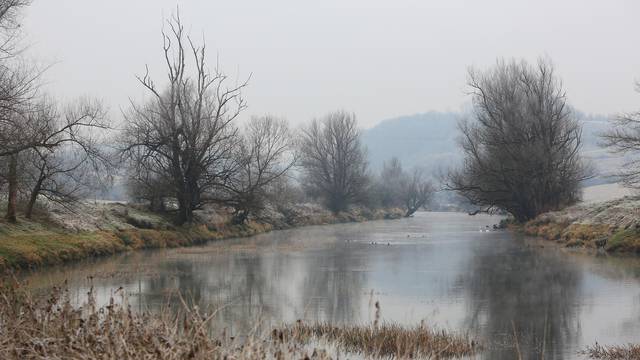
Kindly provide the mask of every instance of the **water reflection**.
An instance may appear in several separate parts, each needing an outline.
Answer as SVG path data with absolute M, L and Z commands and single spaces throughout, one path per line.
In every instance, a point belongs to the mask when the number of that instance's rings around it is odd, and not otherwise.
M 538 247 L 520 240 L 500 243 L 489 247 L 485 244 L 476 246 L 469 267 L 469 277 L 464 287 L 468 293 L 469 313 L 468 326 L 492 340 L 486 357 L 493 359 L 516 359 L 518 348 L 514 345 L 516 336 L 520 352 L 524 359 L 563 359 L 568 357 L 567 350 L 576 348 L 576 342 L 580 335 L 578 298 L 581 294 L 582 280 L 582 273 L 580 268 L 557 253 L 545 251 Z
M 200 247 L 134 253 L 35 273 L 27 277 L 35 289 L 43 289 L 67 279 L 79 302 L 92 284 L 103 303 L 121 285 L 130 296 L 128 301 L 134 309 L 161 309 L 169 297 L 177 304 L 177 293 L 206 311 L 221 307 L 213 327 L 242 335 L 254 328 L 258 320 L 265 326 L 302 319 L 346 323 L 365 323 L 372 320 L 372 301 L 381 301 L 383 319 L 414 325 L 422 320 L 434 326 L 472 333 L 489 345 L 482 359 L 514 359 L 517 351 L 513 345 L 514 328 L 523 359 L 540 359 L 544 349 L 544 359 L 572 359 L 583 345 L 594 343 L 640 341 L 635 334 L 640 332 L 640 262 L 634 258 L 595 257 L 553 248 L 547 243 L 523 239 L 508 232 L 489 232 L 485 230 L 500 219 L 486 216 L 469 217 L 463 214 L 425 213 L 410 219 L 304 228 L 261 235 L 253 238 L 219 242 Z

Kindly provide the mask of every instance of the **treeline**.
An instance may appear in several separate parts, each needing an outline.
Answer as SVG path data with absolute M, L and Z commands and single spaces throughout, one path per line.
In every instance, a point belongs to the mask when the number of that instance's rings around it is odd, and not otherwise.
M 428 203 L 435 190 L 424 171 L 417 169 L 404 170 L 397 159 L 390 159 L 378 175 L 371 171 L 354 114 L 335 110 L 299 129 L 291 129 L 285 120 L 270 115 L 256 116 L 242 125 L 238 119 L 247 109 L 242 93 L 248 82 L 232 83 L 224 72 L 208 64 L 204 44 L 198 45 L 188 37 L 178 16 L 170 17 L 162 33 L 166 78 L 156 81 L 148 71 L 137 79 L 147 93 L 146 101 L 133 102 L 123 115 L 124 124 L 116 131 L 100 101 L 86 98 L 64 103 L 43 92 L 40 79 L 43 72 L 22 58 L 19 46 L 19 14 L 30 0 L 0 0 L 0 161 L 0 195 L 7 204 L 6 218 L 15 223 L 19 209 L 30 218 L 39 201 L 69 207 L 102 187 L 108 187 L 116 176 L 125 178 L 130 198 L 145 202 L 154 211 L 175 213 L 176 223 L 193 222 L 195 211 L 211 204 L 231 210 L 235 223 L 258 217 L 270 207 L 280 210 L 294 202 L 318 201 L 336 214 L 354 207 L 404 207 L 407 217 Z M 532 65 L 524 61 L 498 61 L 491 69 L 469 71 L 468 79 L 473 111 L 459 125 L 464 162 L 441 178 L 445 190 L 453 190 L 483 212 L 507 212 L 519 221 L 527 221 L 544 212 L 556 210 L 580 201 L 582 182 L 594 174 L 580 154 L 582 128 L 550 61 L 543 59 Z M 640 148 L 640 121 L 638 113 L 617 117 L 613 130 L 602 135 L 603 145 L 616 152 L 637 153 Z M 620 174 L 624 183 L 637 188 L 640 181 L 640 163 L 632 160 Z
M 248 82 L 231 85 L 226 75 L 218 69 L 210 70 L 204 44 L 198 45 L 189 39 L 179 16 L 172 16 L 162 32 L 167 78 L 157 82 L 148 72 L 137 78 L 148 95 L 144 102 L 134 102 L 124 113 L 124 126 L 116 131 L 101 103 L 92 99 L 81 99 L 69 104 L 61 104 L 41 91 L 38 69 L 23 67 L 24 61 L 15 53 L 3 61 L 1 80 L 0 149 L 0 190 L 7 203 L 6 219 L 15 223 L 19 209 L 30 219 L 37 202 L 55 203 L 69 208 L 101 187 L 109 187 L 117 173 L 123 174 L 131 199 L 147 203 L 152 211 L 174 213 L 178 224 L 193 222 L 195 211 L 209 205 L 224 207 L 232 212 L 234 222 L 241 223 L 261 215 L 268 206 L 281 207 L 293 202 L 318 201 L 335 213 L 349 210 L 352 206 L 377 207 L 405 207 L 407 217 L 427 204 L 433 189 L 423 173 L 417 170 L 406 175 L 397 160 L 392 161 L 379 178 L 368 169 L 366 153 L 354 115 L 341 111 L 333 112 L 301 129 L 293 131 L 285 120 L 268 115 L 254 117 L 240 125 L 239 116 L 247 109 L 242 93 Z M 17 14 L 27 1 L 0 2 L 6 11 L 0 11 L 0 26 L 9 37 L 18 31 Z

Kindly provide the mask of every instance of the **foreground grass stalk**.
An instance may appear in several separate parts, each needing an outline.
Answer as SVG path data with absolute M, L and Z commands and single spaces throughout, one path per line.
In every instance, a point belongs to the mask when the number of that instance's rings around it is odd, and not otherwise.
M 214 315 L 201 313 L 198 308 L 183 307 L 178 311 L 166 311 L 158 313 L 135 313 L 123 302 L 117 302 L 113 297 L 107 306 L 97 307 L 92 291 L 88 295 L 88 301 L 81 307 L 72 307 L 68 291 L 55 287 L 47 298 L 36 300 L 16 282 L 0 282 L 0 359 L 8 359 L 176 359 L 325 359 L 329 356 L 320 349 L 311 349 L 300 346 L 292 342 L 284 343 L 267 339 L 251 338 L 241 342 L 235 341 L 223 333 L 218 336 L 210 335 L 208 323 Z
M 285 337 L 289 337 L 299 343 L 306 343 L 312 340 L 323 341 L 335 345 L 339 349 L 349 353 L 361 354 L 368 358 L 448 358 L 472 355 L 481 349 L 478 343 L 463 336 L 453 334 L 442 330 L 438 331 L 429 328 L 422 324 L 412 327 L 406 327 L 392 323 L 382 323 L 371 326 L 354 325 L 336 326 L 324 323 L 306 324 L 300 321 L 286 329 Z
M 597 343 L 586 348 L 581 354 L 591 359 L 614 360 L 640 360 L 640 345 L 631 344 L 623 345 L 604 346 Z

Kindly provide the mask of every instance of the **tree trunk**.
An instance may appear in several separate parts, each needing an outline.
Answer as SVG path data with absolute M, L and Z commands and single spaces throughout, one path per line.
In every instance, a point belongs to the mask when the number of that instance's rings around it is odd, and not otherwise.
M 179 196 L 178 203 L 178 224 L 181 225 L 191 222 L 193 219 L 193 212 L 191 200 L 191 195 L 187 193 L 184 193 Z
M 7 220 L 12 223 L 16 223 L 17 221 L 16 211 L 17 205 L 18 179 L 17 181 L 17 155 L 11 155 L 10 157 L 8 173 L 8 203 L 6 217 Z
M 43 180 L 45 180 L 41 177 L 40 177 L 32 190 L 28 204 L 25 212 L 25 216 L 28 220 L 32 218 L 33 209 L 37 200 L 37 198 L 41 190 Z
M 406 213 L 405 212 L 405 217 L 411 217 L 417 210 L 417 209 L 412 207 L 408 207 Z

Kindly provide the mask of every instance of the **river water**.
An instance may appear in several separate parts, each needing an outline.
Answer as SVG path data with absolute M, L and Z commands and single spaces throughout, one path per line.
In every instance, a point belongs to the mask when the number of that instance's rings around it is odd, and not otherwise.
M 425 212 L 408 219 L 310 227 L 269 233 L 250 238 L 215 242 L 200 247 L 136 252 L 37 272 L 27 277 L 33 289 L 43 289 L 67 280 L 73 295 L 79 302 L 91 284 L 103 302 L 121 286 L 129 296 L 127 300 L 134 309 L 160 309 L 176 291 L 202 308 L 222 307 L 213 324 L 240 334 L 259 324 L 274 325 L 299 319 L 340 323 L 370 323 L 374 316 L 373 302 L 380 301 L 382 320 L 414 325 L 423 321 L 432 326 L 469 334 L 480 339 L 487 349 L 477 358 L 490 359 L 515 359 L 514 333 L 524 359 L 545 359 L 581 359 L 577 351 L 594 342 L 621 344 L 640 341 L 640 259 L 589 254 L 558 248 L 547 242 L 531 239 L 506 231 L 487 231 L 501 219 L 496 216 Z

